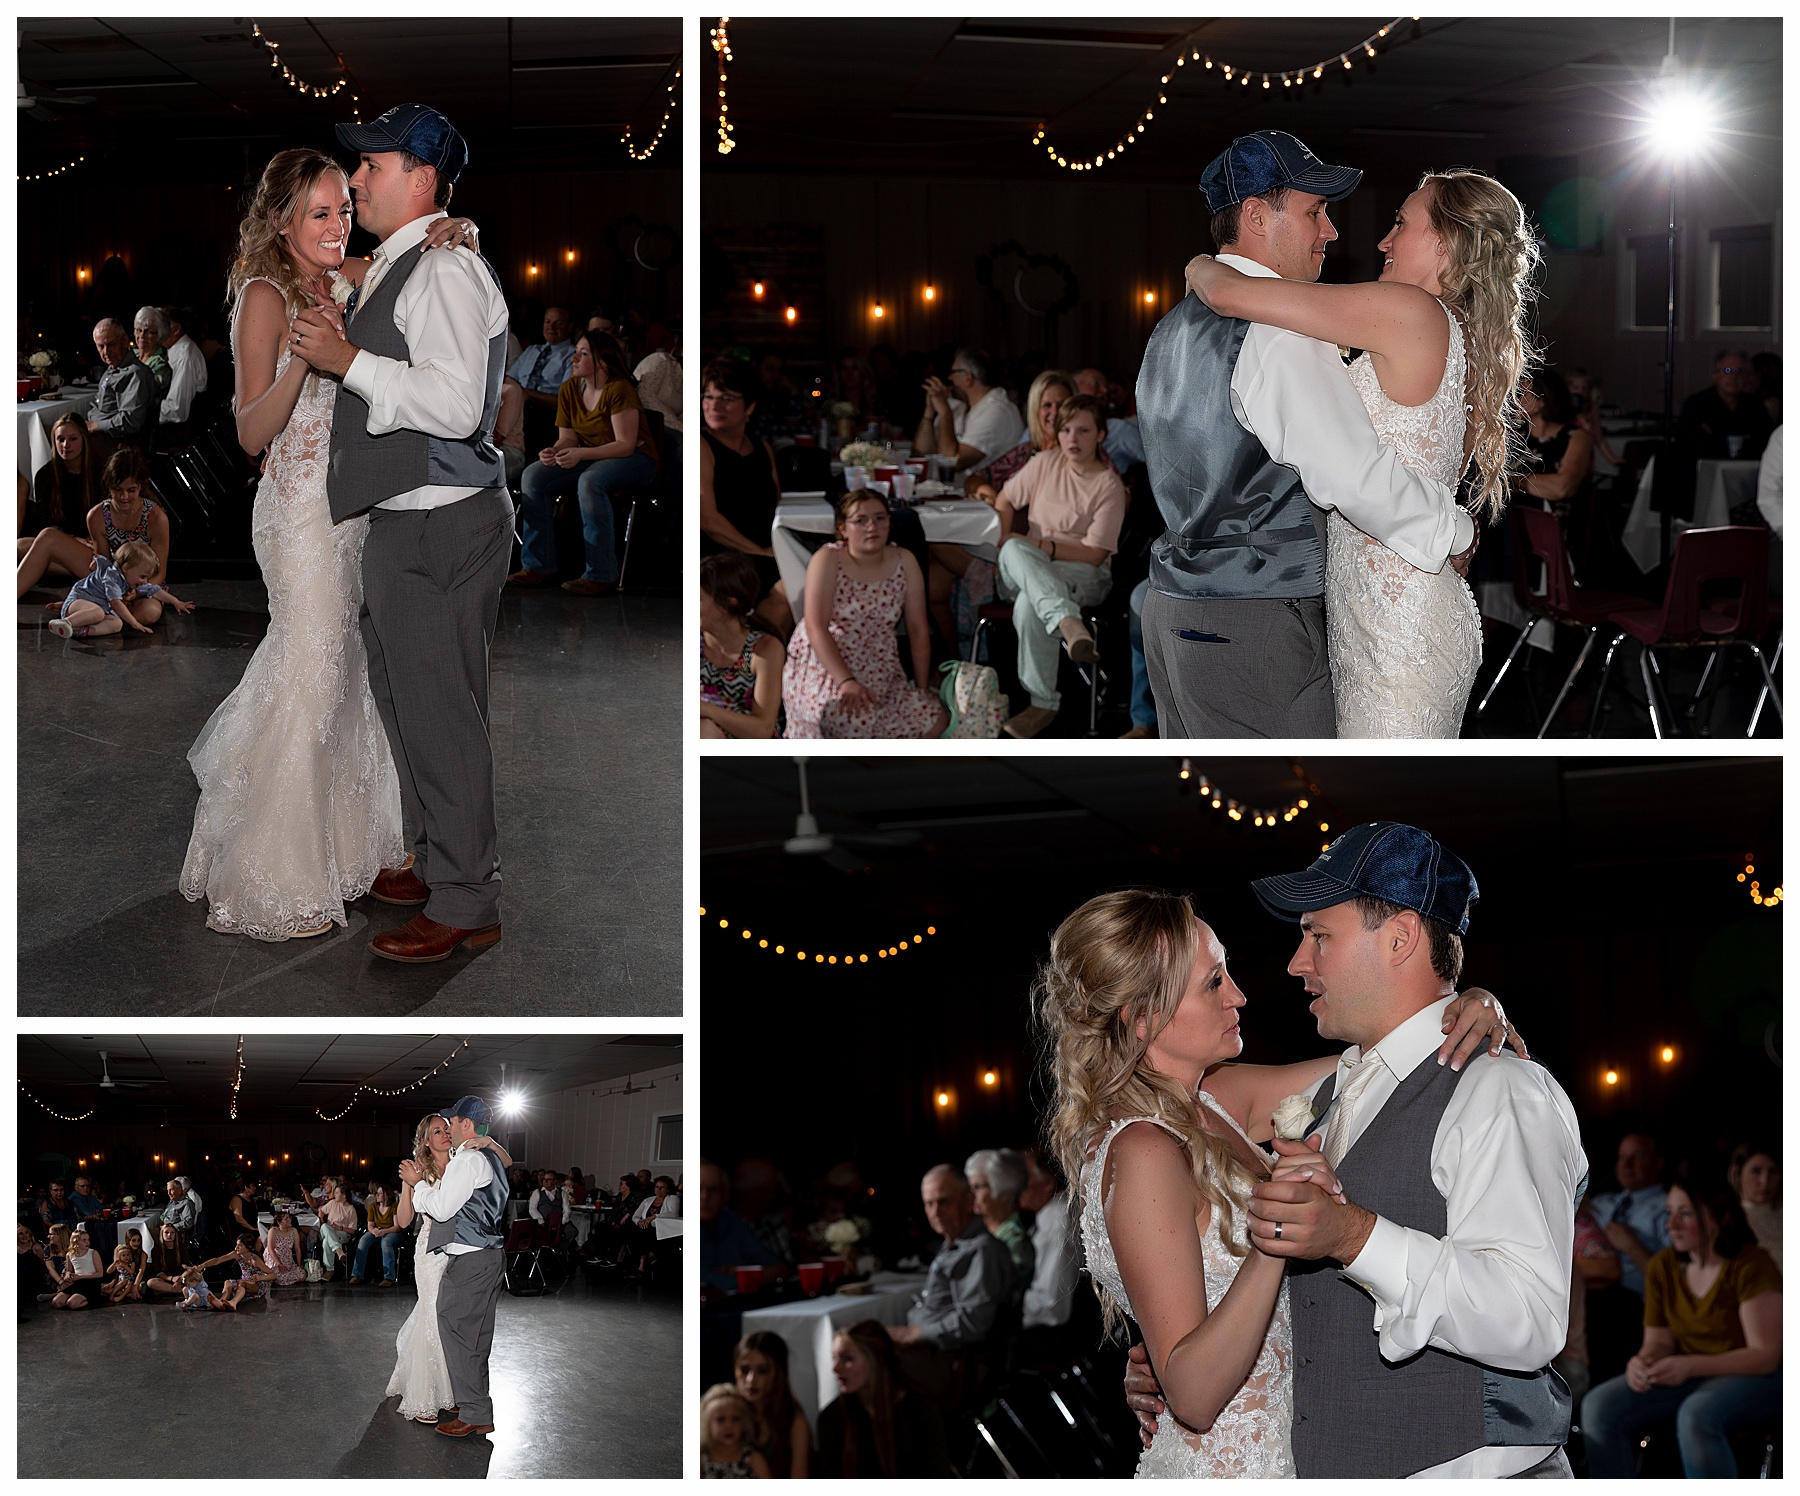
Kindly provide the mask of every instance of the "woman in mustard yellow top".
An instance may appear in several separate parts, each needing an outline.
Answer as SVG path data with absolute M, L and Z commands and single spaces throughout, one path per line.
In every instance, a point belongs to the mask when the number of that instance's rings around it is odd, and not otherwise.
M 522 568 L 508 578 L 516 586 L 543 586 L 555 579 L 557 564 L 554 516 L 557 497 L 574 491 L 582 512 L 586 567 L 581 578 L 562 583 L 564 590 L 587 597 L 616 591 L 618 567 L 614 546 L 613 493 L 649 485 L 656 478 L 659 458 L 648 420 L 618 342 L 607 334 L 589 331 L 577 336 L 572 362 L 573 375 L 559 388 L 557 410 L 558 437 L 522 474 Z
M 1686 1477 L 1736 1479 L 1739 1473 L 1728 1435 L 1735 1429 L 1781 1418 L 1781 1274 L 1768 1254 L 1754 1243 L 1735 1193 L 1721 1173 L 1696 1171 L 1696 1176 L 1669 1188 L 1667 1206 L 1670 1245 L 1653 1256 L 1645 1269 L 1644 1339 L 1624 1374 L 1589 1392 L 1580 1413 L 1591 1478 L 1629 1478 L 1635 1474 L 1635 1432 L 1651 1424 L 1674 1418 Z

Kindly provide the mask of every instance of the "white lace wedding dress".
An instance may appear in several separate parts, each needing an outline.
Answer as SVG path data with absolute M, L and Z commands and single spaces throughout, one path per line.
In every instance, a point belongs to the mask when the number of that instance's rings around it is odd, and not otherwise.
M 1292 1478 L 1295 1474 L 1291 1445 L 1292 1407 L 1292 1341 L 1287 1282 L 1282 1283 L 1264 1343 L 1247 1381 L 1205 1434 L 1186 1429 L 1167 1414 L 1160 1418 L 1153 1444 L 1141 1457 L 1135 1474 L 1140 1478 Z M 1174 1132 L 1155 1118 L 1116 1121 L 1107 1131 L 1081 1174 L 1081 1228 L 1089 1272 L 1129 1315 L 1131 1310 L 1106 1228 L 1101 1189 L 1107 1154 L 1114 1139 L 1135 1121 L 1146 1121 Z M 1226 1250 L 1211 1222 L 1201 1241 L 1208 1313 L 1217 1310 L 1243 1261 Z M 1242 1128 L 1204 1089 L 1198 1093 L 1199 1101 L 1248 1142 Z M 1233 1243 L 1248 1250 L 1247 1221 L 1242 1211 L 1233 1214 Z
M 400 1397 L 399 1414 L 409 1418 L 435 1418 L 438 1412 L 455 1405 L 438 1328 L 437 1292 L 449 1260 L 448 1254 L 425 1251 L 428 1222 L 421 1225 L 413 1257 L 419 1302 L 397 1335 L 397 1364 L 384 1395 Z
M 1325 604 L 1329 655 L 1339 738 L 1457 738 L 1466 703 L 1481 661 L 1481 627 L 1476 601 L 1466 582 L 1447 563 L 1438 573 L 1421 572 L 1333 510 L 1328 513 Z M 1462 474 L 1466 422 L 1464 340 L 1458 320 L 1446 309 L 1451 336 L 1443 379 L 1430 401 L 1416 408 L 1398 405 L 1383 393 L 1368 355 L 1360 356 L 1348 373 L 1381 439 L 1409 470 L 1430 475 L 1454 489 Z
M 386 734 L 370 691 L 360 621 L 366 516 L 333 525 L 326 490 L 335 383 L 308 377 L 289 422 L 272 443 L 252 511 L 252 540 L 268 593 L 269 627 L 236 688 L 210 717 L 187 756 L 202 790 L 178 887 L 189 900 L 207 900 L 209 928 L 278 942 L 327 920 L 346 924 L 345 904 L 365 894 L 382 867 L 399 867 L 404 857 L 399 786 Z M 277 379 L 292 357 L 284 347 L 277 364 Z

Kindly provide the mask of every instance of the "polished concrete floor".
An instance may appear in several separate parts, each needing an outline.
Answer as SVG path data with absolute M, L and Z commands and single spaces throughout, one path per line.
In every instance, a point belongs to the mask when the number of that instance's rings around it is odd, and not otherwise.
M 589 1288 L 577 1277 L 554 1297 L 500 1298 L 489 1377 L 495 1400 L 495 1434 L 455 1441 L 397 1416 L 397 1398 L 385 1397 L 398 1330 L 416 1302 L 413 1292 L 316 1285 L 284 1290 L 237 1313 L 184 1313 L 167 1304 L 38 1313 L 18 1331 L 18 1475 L 67 1479 L 74 1464 L 86 1480 L 147 1475 L 255 1480 L 333 1476 L 367 1480 L 484 1478 L 679 1477 L 682 1463 L 680 1301 L 621 1287 Z
M 271 945 L 206 930 L 204 910 L 176 892 L 198 792 L 185 753 L 214 708 L 235 686 L 268 621 L 260 583 L 177 580 L 178 594 L 200 605 L 192 615 L 166 614 L 153 635 L 62 641 L 48 631 L 39 591 L 18 606 L 19 1013 L 29 1015 L 670 1015 L 681 1012 L 681 611 L 672 593 L 580 600 L 556 591 L 504 595 L 492 666 L 491 728 L 496 754 L 505 936 L 497 947 L 430 966 L 402 966 L 371 955 L 367 941 L 415 913 L 364 899 L 352 907 L 350 927 L 314 939 Z

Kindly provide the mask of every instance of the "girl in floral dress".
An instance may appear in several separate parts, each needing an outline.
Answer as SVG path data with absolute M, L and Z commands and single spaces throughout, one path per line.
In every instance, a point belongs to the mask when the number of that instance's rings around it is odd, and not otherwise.
M 889 545 L 890 518 L 883 496 L 850 490 L 837 502 L 837 539 L 823 547 L 809 563 L 805 592 L 805 616 L 793 634 L 783 690 L 789 738 L 931 738 L 942 734 L 948 718 L 929 688 L 929 641 L 925 585 L 917 562 L 907 550 Z M 910 682 L 900 664 L 894 628 L 905 616 L 914 676 Z

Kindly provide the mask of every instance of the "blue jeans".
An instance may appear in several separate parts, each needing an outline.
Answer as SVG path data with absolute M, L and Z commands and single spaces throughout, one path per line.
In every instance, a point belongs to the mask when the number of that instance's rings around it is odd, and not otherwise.
M 381 1253 L 383 1279 L 395 1279 L 399 1238 L 398 1233 L 391 1233 L 377 1238 L 365 1231 L 357 1245 L 353 1260 L 352 1275 L 359 1278 L 368 1278 L 367 1269 L 371 1248 L 378 1245 Z
M 1131 662 L 1131 688 L 1130 717 L 1134 726 L 1155 729 L 1157 718 L 1143 649 L 1142 616 L 1144 602 L 1151 585 L 1147 577 L 1134 588 L 1129 601 L 1129 635 Z
M 1780 1419 L 1782 1400 L 1782 1375 L 1778 1372 L 1765 1375 L 1694 1378 L 1674 1388 L 1655 1387 L 1644 1393 L 1633 1392 L 1622 1375 L 1590 1390 L 1581 1407 L 1581 1419 L 1591 1478 L 1631 1478 L 1636 1474 L 1634 1432 L 1654 1423 L 1675 1418 L 1684 1472 L 1688 1478 L 1736 1479 L 1739 1471 L 1727 1434 L 1748 1424 Z
M 602 584 L 617 581 L 618 570 L 614 538 L 614 518 L 610 495 L 613 491 L 645 486 L 656 476 L 653 459 L 639 451 L 627 457 L 584 462 L 569 470 L 534 462 L 525 469 L 522 481 L 522 567 L 551 574 L 557 570 L 554 510 L 557 497 L 575 490 L 582 514 L 585 548 L 584 578 Z

